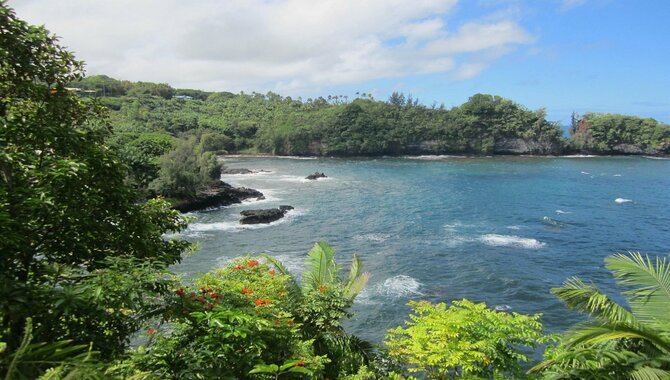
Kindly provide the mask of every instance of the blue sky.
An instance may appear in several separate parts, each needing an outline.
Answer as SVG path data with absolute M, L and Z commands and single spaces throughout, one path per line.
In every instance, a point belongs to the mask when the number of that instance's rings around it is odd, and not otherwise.
M 9 0 L 19 17 L 33 23 L 46 25 L 87 64 L 89 74 L 105 74 L 121 79 L 167 82 L 174 86 L 236 92 L 271 91 L 304 99 L 332 94 L 353 95 L 357 92 L 371 93 L 378 99 L 385 99 L 394 91 L 408 92 L 425 104 L 459 105 L 476 92 L 505 96 L 532 109 L 546 107 L 549 119 L 568 124 L 571 112 L 604 112 L 634 114 L 670 123 L 670 43 L 670 0 L 367 0 L 202 0 L 194 3 L 177 0 L 120 0 L 112 2 L 81 0 Z

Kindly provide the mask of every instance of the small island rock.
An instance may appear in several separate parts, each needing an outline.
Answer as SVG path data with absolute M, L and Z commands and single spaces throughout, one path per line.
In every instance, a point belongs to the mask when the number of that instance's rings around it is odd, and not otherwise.
M 327 176 L 323 173 L 316 172 L 313 174 L 311 174 L 306 177 L 306 179 L 311 180 L 315 180 L 319 178 L 327 178 Z
M 262 223 L 267 224 L 282 218 L 288 211 L 294 208 L 291 206 L 283 205 L 278 208 L 267 209 L 249 210 L 245 210 L 239 213 L 243 216 L 240 220 L 240 224 L 260 224 Z

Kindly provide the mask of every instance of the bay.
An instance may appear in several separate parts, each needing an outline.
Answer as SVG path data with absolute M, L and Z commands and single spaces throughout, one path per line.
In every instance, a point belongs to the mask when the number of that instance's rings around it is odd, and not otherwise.
M 466 298 L 505 310 L 543 314 L 542 321 L 549 332 L 561 332 L 582 317 L 566 309 L 549 291 L 573 275 L 596 283 L 604 291 L 616 296 L 619 291 L 603 266 L 603 258 L 616 252 L 637 251 L 666 258 L 670 249 L 670 160 L 639 157 L 485 157 L 479 158 L 434 156 L 372 159 L 257 157 L 224 157 L 226 167 L 264 171 L 255 174 L 222 176 L 225 182 L 262 190 L 267 199 L 191 214 L 194 220 L 182 236 L 199 244 L 199 252 L 187 258 L 174 269 L 188 277 L 225 265 L 233 258 L 247 254 L 268 253 L 277 257 L 297 275 L 302 271 L 304 258 L 315 241 L 323 240 L 336 247 L 338 260 L 346 269 L 354 252 L 360 255 L 365 269 L 373 275 L 354 305 L 355 316 L 345 323 L 348 331 L 378 344 L 388 329 L 403 323 L 408 313 L 407 301 L 423 299 L 437 303 Z M 275 207 L 286 204 L 296 207 L 283 219 L 268 225 L 239 226 L 240 210 Z M 303 178 L 316 171 L 324 172 L 329 178 L 312 181 Z

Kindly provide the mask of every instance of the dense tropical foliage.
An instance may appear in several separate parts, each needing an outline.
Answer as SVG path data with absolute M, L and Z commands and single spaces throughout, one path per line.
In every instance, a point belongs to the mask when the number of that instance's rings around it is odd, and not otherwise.
M 220 176 L 215 153 L 249 150 L 289 154 L 369 154 L 411 152 L 418 150 L 489 153 L 509 146 L 509 140 L 525 141 L 533 150 L 561 143 L 557 127 L 545 120 L 543 110 L 532 112 L 508 100 L 490 95 L 476 95 L 463 105 L 450 110 L 422 106 L 415 100 L 396 93 L 385 103 L 363 96 L 350 102 L 344 97 L 300 101 L 275 95 L 215 93 L 173 89 L 167 84 L 133 83 L 105 77 L 83 78 L 83 66 L 44 29 L 22 21 L 0 0 L 0 377 L 7 379 L 123 378 L 146 379 L 257 378 L 398 379 L 415 372 L 433 378 L 522 376 L 522 364 L 529 359 L 526 349 L 542 343 L 540 317 L 493 311 L 484 304 L 462 300 L 447 304 L 411 303 L 414 311 L 406 325 L 389 331 L 384 352 L 347 333 L 341 325 L 369 278 L 354 255 L 347 278 L 343 277 L 332 247 L 319 241 L 307 255 L 306 270 L 299 280 L 271 256 L 239 258 L 225 267 L 184 282 L 168 270 L 192 246 L 172 236 L 186 226 L 186 220 L 160 198 L 145 200 L 157 194 L 189 198 Z M 572 329 L 533 371 L 548 378 L 609 378 L 662 379 L 670 377 L 670 269 L 664 260 L 634 254 L 610 256 L 605 263 L 626 290 L 624 296 L 631 308 L 617 304 L 593 286 L 573 278 L 554 292 L 570 306 L 595 318 Z M 639 142 L 663 151 L 667 126 L 644 122 Z M 587 116 L 588 128 L 578 131 L 596 139 L 610 118 Z M 621 127 L 608 144 L 629 143 L 628 127 Z M 73 83 L 86 91 L 68 90 Z M 89 97 L 100 90 L 103 98 Z
M 625 115 L 588 113 L 580 117 L 573 115 L 571 131 L 571 145 L 576 150 L 589 153 L 600 153 L 610 154 L 614 153 L 635 154 L 649 154 L 670 153 L 670 126 L 660 123 L 653 119 Z
M 665 259 L 657 258 L 653 260 L 638 253 L 628 255 L 618 254 L 606 258 L 605 265 L 613 274 L 619 285 L 627 289 L 623 294 L 630 309 L 617 303 L 593 285 L 585 283 L 577 278 L 571 278 L 560 288 L 552 291 L 571 308 L 590 315 L 593 319 L 577 325 L 567 333 L 561 345 L 548 352 L 548 359 L 534 369 L 545 370 L 548 377 L 554 379 L 584 379 L 588 378 L 629 379 L 670 379 L 670 268 Z

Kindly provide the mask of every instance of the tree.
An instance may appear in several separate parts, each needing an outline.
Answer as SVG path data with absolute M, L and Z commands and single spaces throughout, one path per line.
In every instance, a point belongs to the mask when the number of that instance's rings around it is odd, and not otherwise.
M 527 316 L 522 314 L 493 311 L 483 303 L 476 304 L 465 299 L 460 301 L 455 301 L 448 308 L 444 302 L 434 305 L 428 302 L 409 302 L 414 312 L 405 323 L 408 327 L 398 327 L 389 331 L 385 343 L 389 348 L 389 356 L 408 366 L 409 373 L 424 373 L 428 378 L 435 379 L 454 378 L 470 376 L 482 376 L 488 378 L 504 375 L 518 378 L 523 375 L 520 363 L 529 361 L 527 355 L 521 351 L 520 347 L 533 347 L 544 341 L 542 334 L 542 326 L 539 321 L 540 315 Z
M 547 360 L 533 368 L 534 372 L 544 371 L 549 377 L 558 379 L 587 378 L 650 379 L 670 379 L 670 268 L 665 259 L 658 258 L 654 261 L 636 252 L 628 255 L 618 254 L 605 258 L 605 265 L 613 274 L 618 284 L 627 289 L 623 295 L 630 309 L 618 304 L 593 285 L 586 284 L 578 278 L 568 279 L 561 288 L 551 289 L 553 293 L 566 303 L 568 307 L 591 316 L 591 320 L 575 325 L 565 336 L 561 345 L 548 351 Z
M 346 333 L 341 325 L 342 319 L 349 317 L 348 308 L 352 305 L 355 298 L 363 289 L 369 277 L 369 273 L 362 272 L 362 265 L 358 257 L 354 255 L 346 282 L 340 280 L 340 266 L 335 262 L 335 250 L 325 242 L 317 242 L 309 252 L 306 262 L 306 270 L 302 275 L 300 284 L 280 262 L 270 256 L 265 256 L 277 269 L 282 274 L 291 278 L 290 288 L 292 301 L 297 307 L 293 310 L 296 320 L 300 321 L 306 338 L 314 340 L 315 355 L 325 355 L 332 361 L 325 366 L 325 377 L 336 378 L 346 373 L 354 373 L 369 360 L 372 347 L 366 342 Z
M 161 157 L 159 162 L 160 169 L 158 178 L 150 185 L 161 195 L 183 199 L 193 198 L 201 191 L 210 186 L 220 178 L 221 166 L 213 152 L 203 152 L 198 147 L 198 142 L 196 138 L 185 140 L 179 141 L 174 149 Z
M 27 336 L 29 342 L 55 342 L 68 340 L 77 344 L 90 345 L 104 357 L 113 357 L 124 350 L 131 336 L 146 319 L 157 313 L 156 307 L 169 282 L 162 272 L 170 265 L 178 262 L 188 242 L 163 239 L 164 233 L 177 231 L 185 227 L 185 222 L 162 201 L 136 205 L 137 194 L 125 184 L 127 169 L 104 141 L 111 131 L 104 119 L 104 109 L 90 99 L 82 99 L 65 90 L 66 84 L 83 78 L 83 66 L 42 27 L 32 26 L 17 18 L 4 2 L 0 2 L 0 128 L 0 274 L 0 340 L 6 348 L 0 352 L 0 373 L 5 371 Z M 55 364 L 43 362 L 29 365 L 36 374 Z M 28 320 L 32 321 L 30 334 L 23 334 Z

